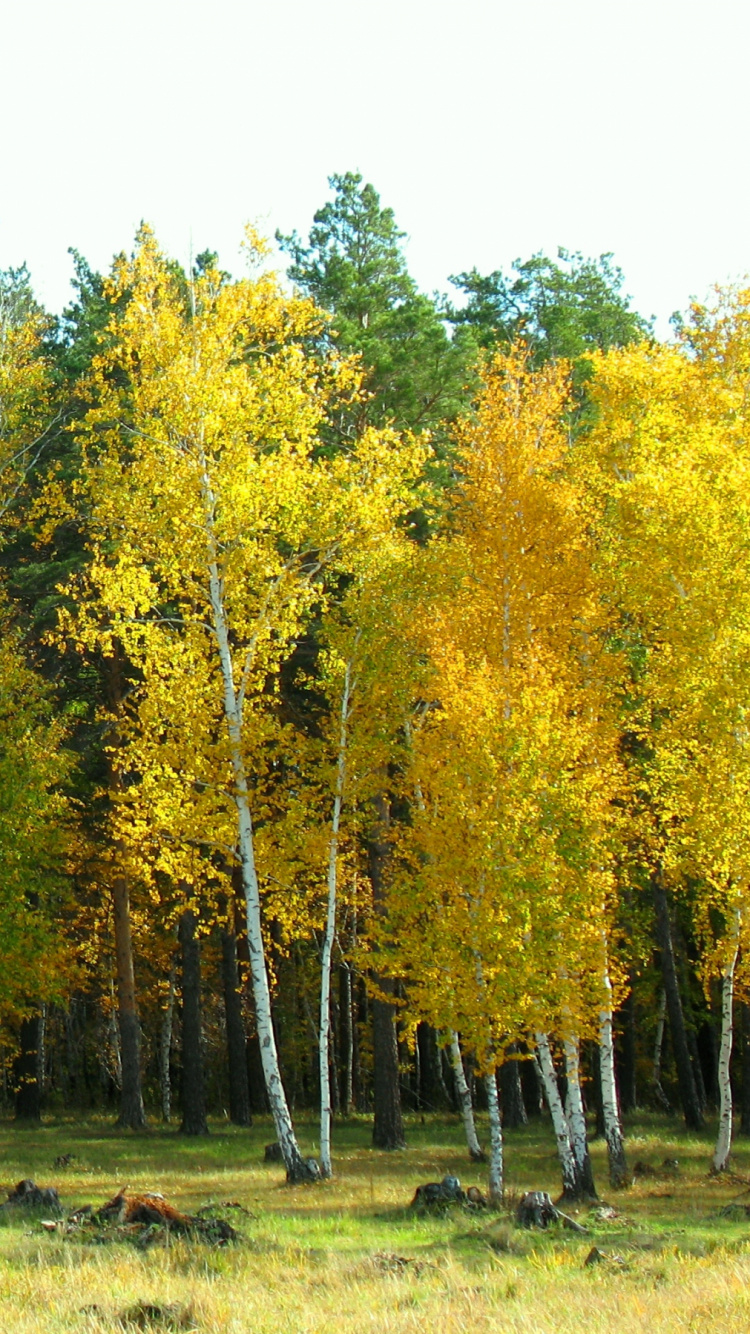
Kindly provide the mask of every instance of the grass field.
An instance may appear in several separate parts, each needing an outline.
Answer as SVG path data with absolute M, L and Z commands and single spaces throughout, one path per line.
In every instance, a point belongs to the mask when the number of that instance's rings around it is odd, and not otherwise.
M 355 1120 L 334 1129 L 335 1180 L 320 1186 L 288 1188 L 281 1168 L 263 1163 L 262 1147 L 273 1136 L 270 1123 L 259 1121 L 249 1133 L 214 1123 L 209 1139 L 187 1140 L 160 1128 L 143 1135 L 118 1134 L 104 1121 L 50 1123 L 31 1131 L 0 1122 L 0 1175 L 9 1187 L 24 1176 L 58 1188 L 65 1208 L 102 1203 L 121 1186 L 158 1191 L 187 1212 L 213 1201 L 237 1201 L 250 1212 L 224 1211 L 243 1233 L 239 1244 L 221 1249 L 177 1238 L 143 1253 L 126 1243 L 101 1244 L 44 1233 L 37 1220 L 15 1220 L 0 1228 L 0 1330 L 22 1333 L 122 1330 L 122 1315 L 140 1301 L 162 1309 L 140 1313 L 141 1328 L 182 1327 L 229 1334 L 311 1334 L 334 1329 L 338 1334 L 477 1331 L 571 1334 L 598 1331 L 750 1330 L 750 1220 L 741 1208 L 728 1217 L 720 1210 L 733 1200 L 750 1204 L 750 1145 L 738 1140 L 734 1179 L 709 1178 L 710 1137 L 686 1136 L 675 1122 L 645 1116 L 629 1127 L 629 1157 L 655 1169 L 617 1197 L 607 1190 L 604 1146 L 593 1144 L 599 1192 L 622 1216 L 607 1223 L 584 1209 L 578 1214 L 592 1234 L 519 1232 L 507 1216 L 450 1211 L 443 1217 L 416 1217 L 406 1208 L 417 1184 L 455 1172 L 465 1184 L 484 1184 L 480 1170 L 467 1162 L 457 1121 L 446 1117 L 408 1123 L 409 1149 L 391 1156 L 369 1149 L 370 1125 Z M 511 1197 L 527 1189 L 560 1189 L 551 1129 L 544 1123 L 507 1135 L 507 1184 Z M 621 1259 L 586 1268 L 583 1263 L 592 1245 Z M 313 1152 L 315 1126 L 299 1123 L 303 1146 Z M 51 1163 L 63 1152 L 77 1155 L 70 1168 L 54 1169 Z M 679 1160 L 678 1174 L 660 1170 L 665 1157 Z

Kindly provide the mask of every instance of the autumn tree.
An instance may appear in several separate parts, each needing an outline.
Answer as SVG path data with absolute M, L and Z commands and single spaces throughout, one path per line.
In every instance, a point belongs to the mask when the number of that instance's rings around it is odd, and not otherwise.
M 635 795 L 629 816 L 638 840 L 641 873 L 650 881 L 665 990 L 686 1122 L 696 1127 L 703 1123 L 689 1053 L 674 958 L 669 895 L 691 907 L 697 933 L 704 942 L 704 978 L 721 975 L 726 999 L 722 1050 L 724 1122 L 727 1126 L 728 1052 L 731 1045 L 731 991 L 744 902 L 747 859 L 747 761 L 745 732 L 747 653 L 747 576 L 744 548 L 747 455 L 744 428 L 747 352 L 747 293 L 725 293 L 713 311 L 696 308 L 684 330 L 682 346 L 658 349 L 646 345 L 599 358 L 592 390 L 599 418 L 580 455 L 598 506 L 598 572 L 629 678 L 620 701 Z M 719 1166 L 726 1165 L 727 1140 Z
M 411 628 L 427 664 L 409 777 L 418 796 L 412 818 L 416 859 L 390 901 L 393 947 L 407 979 L 410 1006 L 444 1031 L 461 1033 L 475 1052 L 481 1070 L 492 1079 L 508 1044 L 552 1028 L 566 1040 L 570 1075 L 578 1038 L 601 1006 L 603 981 L 602 936 L 606 935 L 613 889 L 608 811 L 619 781 L 615 732 L 607 715 L 597 596 L 591 573 L 584 496 L 570 472 L 565 413 L 570 389 L 563 365 L 533 370 L 521 345 L 489 366 L 475 416 L 463 421 L 459 432 L 461 479 L 450 533 L 424 553 L 421 583 L 428 595 Z M 501 1191 L 501 1167 L 493 1165 L 493 1192 Z
M 390 434 L 367 433 L 332 461 L 320 449 L 320 432 L 331 404 L 356 389 L 356 376 L 347 362 L 313 360 L 304 349 L 321 328 L 321 317 L 307 299 L 286 297 L 269 273 L 229 283 L 211 266 L 185 287 L 144 228 L 132 258 L 117 261 L 110 283 L 114 316 L 92 376 L 96 402 L 78 429 L 84 461 L 76 494 L 87 515 L 91 560 L 75 591 L 79 607 L 67 620 L 67 634 L 79 643 L 97 643 L 105 657 L 121 651 L 142 680 L 127 707 L 140 741 L 118 759 L 132 789 L 150 789 L 172 832 L 171 853 L 177 870 L 185 858 L 220 853 L 241 865 L 254 1000 L 268 1096 L 290 1179 L 308 1174 L 297 1145 L 278 1068 L 261 918 L 261 887 L 256 824 L 263 825 L 264 744 L 275 725 L 267 691 L 311 610 L 325 596 L 324 573 L 346 570 L 365 544 L 377 542 L 407 500 L 415 468 L 415 454 Z

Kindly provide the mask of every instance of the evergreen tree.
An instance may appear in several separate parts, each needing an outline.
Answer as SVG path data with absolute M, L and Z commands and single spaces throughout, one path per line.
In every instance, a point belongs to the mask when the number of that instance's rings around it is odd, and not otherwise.
M 296 234 L 276 238 L 292 259 L 288 272 L 293 282 L 333 317 L 328 334 L 342 353 L 358 353 L 366 370 L 365 388 L 369 396 L 344 424 L 344 432 L 353 433 L 365 424 L 392 424 L 400 429 L 429 429 L 439 436 L 467 403 L 466 384 L 477 351 L 473 331 L 462 329 L 451 339 L 437 302 L 419 292 L 407 268 L 402 249 L 404 234 L 397 226 L 392 209 L 382 207 L 377 191 L 356 172 L 328 178 L 334 197 L 316 212 L 307 243 Z
M 556 261 L 541 253 L 513 262 L 510 275 L 498 269 L 484 276 L 475 268 L 449 280 L 466 296 L 465 306 L 451 308 L 451 319 L 458 328 L 469 327 L 482 348 L 507 347 L 521 336 L 529 346 L 533 365 L 560 358 L 574 363 L 577 384 L 588 377 L 587 354 L 640 341 L 651 334 L 651 323 L 630 308 L 630 298 L 623 293 L 624 275 L 609 253 L 593 258 L 559 248 Z

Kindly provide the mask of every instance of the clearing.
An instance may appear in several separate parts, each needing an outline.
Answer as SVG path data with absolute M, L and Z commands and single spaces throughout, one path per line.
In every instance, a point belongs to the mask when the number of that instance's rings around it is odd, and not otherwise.
M 544 1233 L 518 1230 L 508 1215 L 448 1209 L 442 1214 L 417 1216 L 407 1207 L 417 1185 L 455 1173 L 465 1185 L 485 1185 L 483 1167 L 469 1164 L 457 1120 L 447 1117 L 407 1118 L 408 1149 L 391 1155 L 369 1149 L 370 1123 L 357 1117 L 334 1128 L 334 1179 L 327 1184 L 289 1188 L 279 1165 L 263 1162 L 263 1145 L 273 1138 L 270 1121 L 258 1119 L 250 1132 L 213 1122 L 211 1137 L 191 1140 L 159 1127 L 143 1135 L 117 1133 L 103 1120 L 49 1122 L 33 1130 L 0 1123 L 1 1180 L 8 1190 L 23 1177 L 58 1189 L 66 1212 L 86 1204 L 101 1205 L 126 1184 L 132 1191 L 159 1191 L 183 1213 L 193 1214 L 212 1202 L 240 1233 L 240 1241 L 220 1246 L 187 1237 L 156 1235 L 154 1243 L 140 1250 L 128 1239 L 44 1231 L 38 1217 L 0 1217 L 0 1328 L 16 1334 L 194 1328 L 207 1334 L 370 1334 L 522 1331 L 526 1334 L 586 1334 L 597 1330 L 622 1334 L 719 1328 L 750 1329 L 750 1186 L 750 1142 L 737 1141 L 732 1178 L 709 1178 L 711 1135 L 686 1135 L 675 1121 L 643 1114 L 628 1125 L 630 1163 L 649 1168 L 626 1193 L 607 1190 L 604 1145 L 592 1143 L 599 1194 L 617 1213 L 608 1219 L 587 1208 L 576 1213 L 591 1233 L 585 1237 L 555 1227 Z M 506 1182 L 510 1205 L 528 1188 L 560 1193 L 552 1130 L 544 1120 L 506 1136 Z M 298 1121 L 303 1149 L 314 1152 L 316 1125 Z M 593 1245 L 606 1256 L 602 1263 L 584 1265 Z

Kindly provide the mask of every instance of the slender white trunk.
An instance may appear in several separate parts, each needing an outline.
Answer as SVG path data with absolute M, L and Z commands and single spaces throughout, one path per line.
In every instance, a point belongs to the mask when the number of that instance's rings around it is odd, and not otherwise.
M 629 1184 L 629 1176 L 622 1132 L 615 1075 L 615 1064 L 612 1015 L 612 987 L 605 956 L 603 980 L 607 1003 L 600 1013 L 600 1074 L 603 1115 L 608 1154 L 610 1184 L 619 1189 Z
M 176 981 L 176 964 L 173 957 L 169 975 L 169 984 L 167 1004 L 161 1026 L 159 1059 L 160 1075 L 160 1084 L 162 1107 L 162 1119 L 168 1124 L 171 1119 L 171 1091 L 170 1060 L 172 1040 Z
M 718 1070 L 720 1101 L 718 1136 L 712 1162 L 712 1170 L 716 1173 L 726 1170 L 732 1143 L 733 1113 L 730 1073 L 730 1062 L 733 1040 L 733 995 L 734 977 L 739 948 L 741 917 L 739 908 L 735 910 L 729 957 L 723 970 L 722 983 L 722 1017 L 721 1040 Z
M 234 798 L 238 819 L 238 840 L 246 905 L 248 947 L 258 1036 L 267 1095 L 289 1180 L 301 1179 L 307 1175 L 295 1134 L 282 1082 L 273 1027 L 269 983 L 262 936 L 260 898 L 254 855 L 254 838 L 242 741 L 242 701 L 235 687 L 228 629 L 224 607 L 222 583 L 216 562 L 213 558 L 209 563 L 210 598 L 223 682 L 225 719 L 227 725 L 234 782 Z M 213 510 L 213 497 L 206 482 L 206 502 Z M 212 518 L 208 529 L 212 533 Z
M 488 1192 L 490 1204 L 494 1206 L 501 1206 L 503 1198 L 503 1142 L 501 1120 L 496 1078 L 496 1073 L 493 1068 L 485 1077 L 485 1085 L 488 1105 L 490 1140 L 490 1155 Z
M 352 686 L 350 661 L 346 665 L 340 715 L 340 728 L 336 780 L 329 846 L 328 872 L 327 881 L 328 893 L 326 925 L 322 951 L 319 1042 L 320 1110 L 320 1159 L 321 1175 L 327 1179 L 332 1175 L 331 1150 L 331 1095 L 329 1053 L 330 1037 L 330 990 L 331 962 L 335 937 L 337 890 L 337 862 L 340 822 L 346 773 L 347 726 Z
M 547 1034 L 538 1031 L 535 1035 L 538 1058 L 538 1065 L 544 1087 L 546 1100 L 552 1117 L 562 1175 L 563 1195 L 570 1197 L 576 1197 L 578 1193 L 578 1176 L 569 1127 L 559 1092 L 555 1070 Z
M 570 1129 L 570 1135 L 574 1153 L 580 1193 L 593 1196 L 595 1193 L 588 1146 L 586 1122 L 580 1083 L 578 1038 L 565 1038 L 564 1045 L 568 1099 L 567 1113 Z
M 666 990 L 662 988 L 660 997 L 655 1038 L 653 1066 L 653 1081 L 658 1085 L 661 1079 L 661 1069 L 662 1053 L 666 1014 Z
M 463 1121 L 469 1154 L 472 1161 L 481 1162 L 486 1159 L 478 1140 L 474 1118 L 471 1094 L 465 1075 L 459 1041 L 458 1033 L 454 1030 L 451 1035 L 450 1051 L 456 1089 L 456 1095 Z

